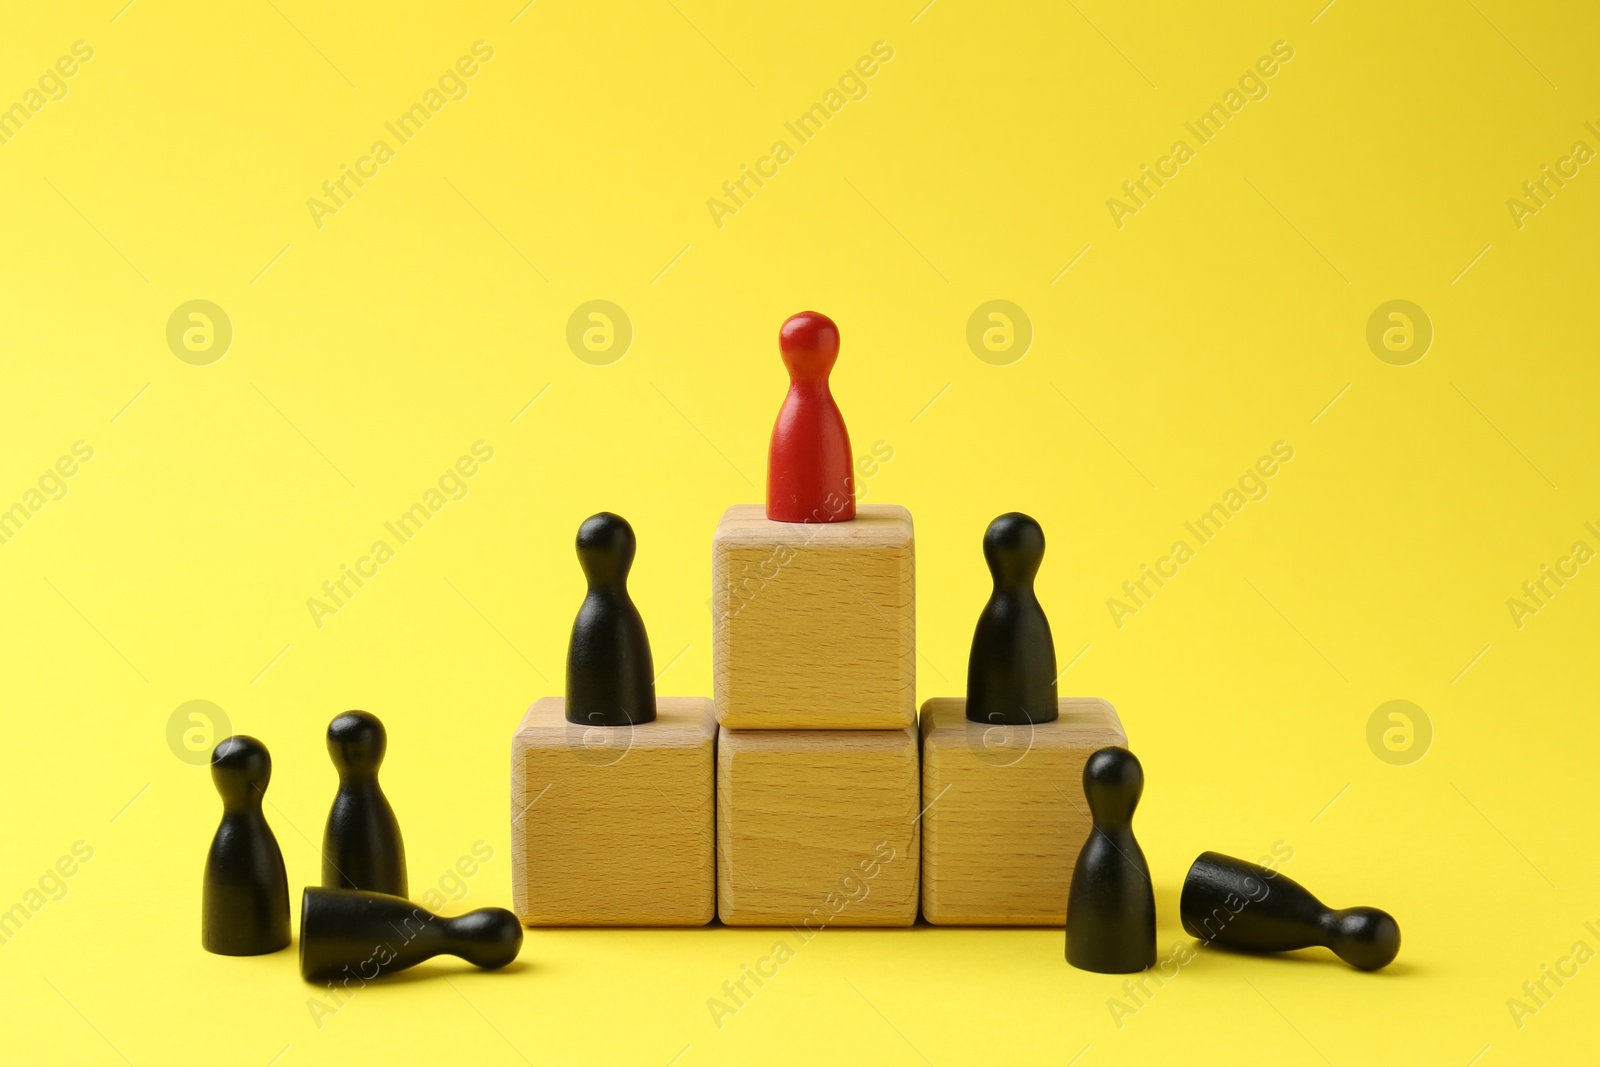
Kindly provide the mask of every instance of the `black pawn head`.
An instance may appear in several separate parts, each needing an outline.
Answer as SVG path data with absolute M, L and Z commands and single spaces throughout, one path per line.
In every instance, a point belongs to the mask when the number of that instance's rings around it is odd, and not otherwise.
M 459 954 L 481 968 L 494 969 L 504 967 L 515 961 L 520 953 L 523 941 L 522 925 L 515 914 L 503 908 L 489 907 L 472 911 L 450 920 L 450 933 L 459 947 Z
M 637 540 L 631 525 L 620 516 L 607 512 L 601 512 L 585 520 L 579 528 L 576 544 L 579 561 L 591 588 L 618 587 L 623 586 L 634 559 L 637 547 Z
M 348 774 L 376 774 L 386 752 L 386 731 L 380 720 L 369 712 L 355 710 L 339 715 L 330 723 L 327 733 L 327 745 L 331 759 L 341 776 Z
M 213 780 L 226 808 L 235 809 L 259 802 L 270 780 L 271 762 L 268 750 L 259 740 L 246 735 L 235 735 L 224 739 L 215 746 L 211 760 L 211 769 Z
M 1083 773 L 1083 786 L 1095 825 L 1129 824 L 1143 790 L 1144 778 L 1141 763 L 1128 749 L 1112 746 L 1095 751 L 1086 762 Z
M 1045 546 L 1043 530 L 1037 521 L 1023 513 L 1014 512 L 1000 515 L 989 524 L 983 540 L 984 555 L 998 591 L 1030 588 L 1042 562 Z
M 1338 956 L 1360 970 L 1378 970 L 1394 960 L 1400 948 L 1400 931 L 1396 920 L 1384 911 L 1369 907 L 1355 907 L 1336 912 L 1336 923 L 1331 947 Z

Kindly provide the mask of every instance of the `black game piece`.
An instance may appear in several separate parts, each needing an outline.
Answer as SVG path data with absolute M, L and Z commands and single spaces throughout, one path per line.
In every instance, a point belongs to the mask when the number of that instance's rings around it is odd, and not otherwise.
M 978 620 L 970 652 L 966 712 L 970 721 L 1007 725 L 1040 724 L 1058 719 L 1056 659 L 1048 620 L 1034 593 L 1033 583 L 1044 553 L 1044 535 L 1037 521 L 1024 514 L 1014 512 L 999 516 L 988 525 L 983 542 L 984 555 L 993 577 L 993 591 Z
M 1393 961 L 1400 948 L 1400 931 L 1395 918 L 1377 908 L 1359 907 L 1337 910 L 1324 906 L 1312 893 L 1288 877 L 1255 864 L 1207 851 L 1196 858 L 1187 875 L 1179 903 L 1183 929 L 1195 938 L 1253 952 L 1281 952 L 1315 946 L 1326 947 L 1359 970 L 1376 970 Z
M 517 958 L 524 936 L 515 914 L 503 908 L 482 908 L 454 918 L 442 918 L 401 897 L 356 890 L 308 887 L 303 891 L 300 936 L 300 971 L 307 981 L 317 982 L 346 977 L 363 982 L 410 967 L 441 954 L 453 954 L 487 970 L 504 967 Z
M 239 734 L 225 739 L 215 747 L 211 760 L 212 777 L 223 802 L 224 812 L 208 853 L 203 880 L 202 946 L 212 953 L 241 956 L 269 953 L 285 948 L 291 941 L 288 887 L 285 867 L 279 846 L 263 815 L 262 802 L 271 774 L 271 757 L 261 741 Z
M 341 780 L 326 825 L 323 847 L 322 885 L 327 888 L 347 888 L 406 896 L 407 882 L 403 843 L 396 816 L 380 787 L 376 776 L 386 751 L 386 731 L 379 719 L 366 711 L 349 711 L 334 718 L 327 729 L 327 747 Z
M 637 549 L 635 533 L 624 518 L 604 511 L 584 521 L 577 534 L 577 554 L 588 583 L 588 592 L 574 622 L 569 645 L 567 671 L 566 718 L 571 723 L 596 726 L 628 726 L 652 722 L 656 716 L 653 663 L 644 623 L 628 593 L 625 582 Z
M 1140 763 L 1130 751 L 1114 746 L 1095 751 L 1084 764 L 1083 785 L 1094 825 L 1077 859 L 1069 892 L 1066 921 L 1066 959 L 1077 968 L 1102 973 L 1130 973 L 1147 969 L 1156 962 L 1156 922 L 1154 896 L 1147 863 L 1131 829 L 1131 820 L 1145 781 Z

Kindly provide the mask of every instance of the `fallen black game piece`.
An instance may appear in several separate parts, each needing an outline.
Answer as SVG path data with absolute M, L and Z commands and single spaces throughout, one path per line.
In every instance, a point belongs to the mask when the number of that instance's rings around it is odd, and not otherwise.
M 1249 862 L 1206 851 L 1196 859 L 1188 872 L 1179 902 L 1183 930 L 1201 940 L 1253 952 L 1282 952 L 1314 946 L 1324 946 L 1359 970 L 1376 970 L 1393 961 L 1400 948 L 1400 931 L 1395 918 L 1377 908 L 1359 907 L 1337 910 L 1326 907 L 1313 894 L 1287 876 Z
M 289 945 L 291 936 L 287 876 L 280 848 L 263 815 L 262 804 L 271 773 L 270 755 L 261 741 L 239 734 L 222 740 L 214 749 L 211 760 L 212 777 L 223 803 L 223 814 L 208 853 L 203 880 L 202 909 L 202 946 L 212 953 L 235 956 L 256 955 L 277 951 Z
M 1091 755 L 1084 766 L 1083 787 L 1094 825 L 1076 861 L 1069 892 L 1066 921 L 1066 958 L 1075 968 L 1102 973 L 1129 973 L 1145 970 L 1156 962 L 1156 921 L 1154 897 L 1147 863 L 1131 829 L 1131 820 L 1143 789 L 1143 770 L 1135 755 L 1121 747 L 1104 747 Z
M 379 719 L 366 711 L 349 711 L 334 718 L 327 729 L 327 748 L 340 777 L 339 786 L 327 820 L 323 846 L 322 885 L 327 888 L 349 888 L 406 896 L 407 882 L 403 842 L 396 816 L 379 785 L 377 775 L 386 751 L 386 731 Z
M 483 908 L 452 918 L 442 918 L 401 897 L 357 890 L 308 887 L 303 891 L 300 936 L 300 969 L 304 980 L 318 982 L 342 978 L 363 982 L 402 970 L 441 954 L 453 954 L 485 969 L 503 968 L 518 957 L 524 934 L 515 914 L 503 908 Z
M 578 557 L 588 583 L 588 591 L 573 624 L 568 653 L 565 716 L 570 723 L 595 726 L 627 726 L 648 723 L 656 718 L 653 662 L 644 623 L 628 593 L 625 583 L 638 546 L 632 527 L 621 517 L 604 511 L 582 522 L 576 540 Z
M 1057 676 L 1053 640 L 1047 619 L 1032 586 L 1046 547 L 1042 529 L 1032 517 L 1014 511 L 997 517 L 988 525 L 983 542 L 984 555 L 993 578 L 993 591 L 978 620 L 970 651 L 966 711 L 970 721 L 1006 725 L 1039 724 L 1058 719 Z

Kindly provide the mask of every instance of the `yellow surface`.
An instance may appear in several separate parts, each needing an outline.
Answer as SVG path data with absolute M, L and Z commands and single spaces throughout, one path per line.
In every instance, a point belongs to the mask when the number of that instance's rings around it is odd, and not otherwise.
M 12 7 L 0 38 L 0 99 L 25 106 L 0 148 L 6 236 L 0 263 L 0 500 L 24 504 L 26 523 L 0 547 L 5 696 L 0 902 L 29 914 L 0 950 L 7 1061 L 94 1063 L 994 1063 L 1526 1063 L 1590 1057 L 1600 988 L 1600 920 L 1595 823 L 1597 569 L 1600 529 L 1593 304 L 1600 195 L 1595 11 L 1575 4 L 1305 2 L 1203 12 L 1194 5 L 754 4 L 671 2 L 357 5 L 98 1 Z M 893 453 L 861 479 L 866 499 L 909 505 L 919 531 L 919 698 L 962 692 L 970 631 L 988 589 L 978 540 L 995 513 L 1032 512 L 1051 538 L 1040 582 L 1069 692 L 1111 699 L 1149 776 L 1136 826 L 1156 878 L 1163 958 L 1185 944 L 1175 909 L 1183 871 L 1200 850 L 1270 856 L 1331 903 L 1387 907 L 1405 931 L 1398 963 L 1364 976 L 1318 952 L 1267 960 L 1202 951 L 1135 1007 L 1120 979 L 1068 969 L 1059 931 L 827 930 L 802 945 L 791 931 L 532 932 L 512 974 L 469 973 L 443 962 L 360 992 L 318 1023 L 290 952 L 245 961 L 204 955 L 198 939 L 200 872 L 219 807 L 205 772 L 168 748 L 168 720 L 186 701 L 211 701 L 275 756 L 270 813 L 296 890 L 319 871 L 315 846 L 335 783 L 321 731 L 341 709 L 373 709 L 392 733 L 384 782 L 403 823 L 413 885 L 461 907 L 509 903 L 507 768 L 510 733 L 532 699 L 556 691 L 581 581 L 570 545 L 580 519 L 605 507 L 629 516 L 642 540 L 633 583 L 668 694 L 710 694 L 709 537 L 728 503 L 761 499 L 767 434 L 784 388 L 774 337 L 785 315 L 814 306 L 837 319 L 845 341 L 834 384 L 859 456 Z M 1434 338 L 1419 362 L 1368 346 L 1368 317 L 1392 299 L 1425 308 Z M 1368 718 L 1388 700 L 1412 701 L 1431 724 L 1431 749 L 1396 753 L 1368 743 Z M 807 143 L 786 130 L 881 42 L 879 60 Z M 385 130 L 465 57 L 472 72 L 407 143 Z M 790 943 L 776 975 L 731 1014 L 707 1006 L 780 940 Z M 567 321 L 591 299 L 625 308 L 632 346 L 609 365 L 604 321 Z M 1252 499 L 1205 545 L 1184 529 L 1242 479 Z M 1242 80 L 1253 95 L 1208 144 L 1185 129 Z M 1177 573 L 1133 614 L 1106 606 L 1146 563 Z M 193 299 L 224 308 L 234 336 L 219 361 L 200 320 L 168 320 Z M 306 607 L 346 564 L 376 574 L 333 613 Z M 706 206 L 747 165 L 775 174 L 734 212 Z M 1507 607 L 1547 564 L 1576 574 L 1530 613 Z M 372 175 L 335 212 L 306 206 L 348 164 Z M 1106 205 L 1148 165 L 1175 174 L 1144 204 Z M 1570 176 L 1536 211 L 1507 206 L 1548 165 Z M 436 513 L 404 544 L 384 527 L 419 501 Z M 493 456 L 460 481 L 445 475 L 481 440 Z M 1006 322 L 970 316 L 991 299 L 1025 309 Z

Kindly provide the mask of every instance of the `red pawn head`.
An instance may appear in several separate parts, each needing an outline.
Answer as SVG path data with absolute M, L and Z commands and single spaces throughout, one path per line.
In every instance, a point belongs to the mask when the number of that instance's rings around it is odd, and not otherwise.
M 783 522 L 833 522 L 854 519 L 855 507 L 851 452 L 845 423 L 829 389 L 828 378 L 839 352 L 839 331 L 831 319 L 817 312 L 804 312 L 787 319 L 780 331 L 780 351 L 792 382 L 773 429 L 769 452 L 767 518 Z
M 780 349 L 785 366 L 794 382 L 826 382 L 837 358 L 839 347 L 839 333 L 834 321 L 820 313 L 807 311 L 795 315 L 786 320 L 780 330 Z

